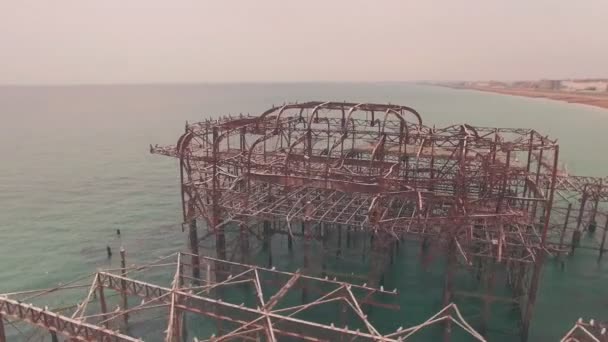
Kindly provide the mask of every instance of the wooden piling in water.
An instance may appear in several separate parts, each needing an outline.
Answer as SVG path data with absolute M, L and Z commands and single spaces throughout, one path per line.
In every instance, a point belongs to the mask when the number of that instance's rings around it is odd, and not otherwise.
M 563 242 L 568 224 L 572 207 L 572 203 L 569 203 L 567 209 L 566 215 L 565 218 L 560 237 L 560 241 L 559 246 L 560 251 L 561 251 L 563 244 Z M 559 256 L 561 257 L 561 252 L 559 252 Z
M 351 231 L 350 227 L 347 227 L 346 232 L 346 247 L 347 249 L 351 247 Z
M 608 231 L 608 215 L 606 218 L 606 222 L 602 236 L 602 239 L 601 244 L 599 250 L 599 254 L 598 261 L 601 260 L 602 257 L 604 252 L 604 249 L 606 238 Z
M 239 233 L 241 256 L 241 262 L 244 263 L 248 263 L 249 259 L 249 237 L 246 226 L 242 224 L 240 227 Z
M 481 322 L 480 334 L 487 338 L 488 327 L 491 314 L 491 309 L 492 299 L 495 282 L 495 277 L 496 265 L 493 260 L 487 260 L 486 263 L 486 269 L 484 272 L 486 276 L 485 283 L 485 288 L 486 296 L 483 296 L 482 323 Z
M 189 249 L 192 254 L 191 258 L 192 270 L 192 280 L 193 286 L 200 286 L 200 260 L 198 254 L 199 254 L 197 226 L 196 219 L 192 219 L 188 226 L 189 240 Z
M 303 273 L 309 273 L 309 263 L 310 241 L 310 228 L 307 221 L 302 221 L 302 232 L 304 233 L 303 242 Z M 303 281 L 302 288 L 301 299 L 302 303 L 307 303 L 308 299 L 308 290 L 307 286 L 306 281 Z
M 99 303 L 100 301 L 100 306 L 102 314 L 102 321 L 104 321 L 103 326 L 104 324 L 105 328 L 109 328 L 109 324 L 107 314 L 107 305 L 105 300 L 104 289 L 101 281 L 99 281 L 100 279 L 98 274 L 98 280 L 97 284 Z
M 267 264 L 268 267 L 272 267 L 273 263 L 272 246 L 272 235 L 271 222 L 265 220 L 263 223 L 263 244 L 262 249 L 263 251 L 268 253 L 268 257 Z
M 6 342 L 6 337 L 4 325 L 4 321 L 2 313 L 0 311 L 0 342 Z
M 444 277 L 443 300 L 443 305 L 444 307 L 451 303 L 453 295 L 453 275 L 455 264 L 456 259 L 455 252 L 455 245 L 454 238 L 451 238 L 448 243 L 446 259 L 446 268 Z M 445 323 L 444 327 L 443 342 L 449 342 L 451 339 L 451 323 L 448 319 Z
M 589 221 L 589 225 L 587 226 L 587 230 L 591 233 L 595 232 L 596 226 L 597 224 L 595 220 L 597 215 L 598 208 L 600 199 L 600 197 L 599 192 L 593 203 L 593 207 L 591 217 Z M 600 188 L 601 186 L 601 179 L 600 181 Z
M 588 196 L 586 191 L 586 187 L 585 185 L 585 189 L 582 195 L 581 202 L 578 215 L 577 222 L 576 230 L 578 231 L 580 228 L 582 221 L 584 210 Z
M 129 315 L 126 311 L 128 310 L 128 304 L 127 287 L 126 282 L 123 278 L 121 281 L 121 288 L 122 310 L 126 312 L 123 315 L 123 319 L 125 332 L 128 328 L 128 321 Z M 126 277 L 126 251 L 122 246 L 120 250 L 121 264 L 121 273 L 122 277 Z
M 341 250 L 342 244 L 342 227 L 341 225 L 337 225 L 338 230 L 337 237 L 337 245 L 336 256 L 341 256 L 342 252 Z

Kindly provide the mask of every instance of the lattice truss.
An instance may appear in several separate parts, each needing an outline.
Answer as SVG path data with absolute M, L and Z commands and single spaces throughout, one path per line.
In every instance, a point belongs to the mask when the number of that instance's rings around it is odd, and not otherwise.
M 196 218 L 203 218 L 212 232 L 231 222 L 247 223 L 264 220 L 286 220 L 289 231 L 292 221 L 337 224 L 374 232 L 382 232 L 397 238 L 406 235 L 424 235 L 448 241 L 453 239 L 465 262 L 476 256 L 533 263 L 550 227 L 543 222 L 550 217 L 554 186 L 559 175 L 557 143 L 529 129 L 506 129 L 455 125 L 440 129 L 423 125 L 421 116 L 413 109 L 406 106 L 333 102 L 310 102 L 271 108 L 259 116 L 222 117 L 188 125 L 175 146 L 151 146 L 151 152 L 175 157 L 180 160 L 184 218 L 186 222 Z
M 509 284 L 518 298 L 522 315 L 522 342 L 527 338 L 544 258 L 555 253 L 563 253 L 583 244 L 603 252 L 607 229 L 603 228 L 600 240 L 593 234 L 598 226 L 608 227 L 606 210 L 607 189 L 603 178 L 572 176 L 560 164 L 558 143 L 534 130 L 480 127 L 464 124 L 438 128 L 424 125 L 420 114 L 407 106 L 360 103 L 330 102 L 309 102 L 274 107 L 257 116 L 226 116 L 186 125 L 184 133 L 173 146 L 150 146 L 151 153 L 174 157 L 179 159 L 184 222 L 190 225 L 191 250 L 197 252 L 196 221 L 206 222 L 207 236 L 215 235 L 217 256 L 226 259 L 225 228 L 235 226 L 255 234 L 252 228 L 264 225 L 264 235 L 278 231 L 289 234 L 288 247 L 296 225 L 302 227 L 302 235 L 312 239 L 311 228 L 359 230 L 372 236 L 374 255 L 370 260 L 371 271 L 384 269 L 382 255 L 392 253 L 391 243 L 407 238 L 421 239 L 423 249 L 430 242 L 444 245 L 448 262 L 444 292 L 444 305 L 452 298 L 452 276 L 455 259 L 467 266 L 498 263 L 506 265 Z M 484 305 L 483 320 L 487 321 L 489 305 Z M 376 273 L 370 272 L 369 282 L 376 283 Z M 492 295 L 480 295 L 486 303 Z M 271 221 L 275 229 L 266 230 Z M 580 237 L 586 229 L 590 234 Z
M 162 335 L 166 341 L 183 341 L 189 335 L 189 340 L 221 341 L 234 340 L 258 340 L 276 341 L 284 337 L 297 340 L 320 341 L 356 340 L 361 341 L 404 341 L 430 326 L 448 324 L 460 328 L 474 340 L 485 341 L 464 319 L 454 304 L 450 304 L 421 324 L 388 333 L 378 331 L 367 317 L 366 308 L 398 309 L 392 305 L 382 303 L 382 298 L 397 296 L 396 290 L 392 291 L 348 283 L 333 279 L 313 277 L 297 272 L 292 273 L 183 253 L 176 253 L 146 265 L 104 270 L 54 288 L 10 293 L 0 295 L 0 323 L 0 341 L 4 342 L 11 325 L 18 329 L 20 340 L 33 340 L 41 334 L 61 335 L 73 341 L 113 341 L 128 342 L 143 341 L 142 332 L 151 340 L 159 340 Z M 48 299 L 63 292 L 89 288 L 81 302 L 61 309 L 50 309 L 43 304 L 53 301 Z M 193 336 L 188 334 L 186 314 L 204 320 L 194 325 L 215 326 L 209 336 Z M 203 277 L 196 279 L 186 276 L 193 266 L 202 269 Z M 39 328 L 32 332 L 16 327 L 19 321 Z M 172 278 L 166 268 L 175 268 Z M 156 280 L 154 284 L 141 279 L 152 278 Z M 160 323 L 154 318 L 160 314 Z M 136 329 L 143 322 L 144 326 Z
M 550 242 L 562 249 L 563 245 L 580 244 L 587 248 L 600 249 L 603 253 L 608 225 L 608 182 L 607 178 L 575 176 L 564 173 L 557 175 L 555 190 L 555 198 L 549 230 L 550 234 Z M 585 231 L 589 233 L 589 238 L 583 239 L 579 235 Z M 601 230 L 601 234 L 594 236 L 595 230 Z
M 581 317 L 575 324 L 564 336 L 560 341 L 563 342 L 608 342 L 608 324 L 606 323 L 598 322 L 592 319 L 588 322 L 584 322 Z

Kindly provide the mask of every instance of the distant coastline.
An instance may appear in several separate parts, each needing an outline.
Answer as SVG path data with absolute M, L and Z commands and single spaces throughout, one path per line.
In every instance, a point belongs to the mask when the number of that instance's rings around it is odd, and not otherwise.
M 606 109 L 608 109 L 608 92 L 597 92 L 593 93 L 583 92 L 577 92 L 558 90 L 551 90 L 532 88 L 516 88 L 488 86 L 453 84 L 441 83 L 435 83 L 434 85 L 452 88 L 453 89 L 463 89 L 480 91 L 515 96 L 520 96 L 532 98 L 543 98 L 571 103 L 588 105 Z

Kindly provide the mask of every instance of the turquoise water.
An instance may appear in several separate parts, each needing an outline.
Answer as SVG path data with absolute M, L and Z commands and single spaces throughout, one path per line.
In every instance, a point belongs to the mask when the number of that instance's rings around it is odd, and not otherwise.
M 2 156 L 0 169 L 0 292 L 49 286 L 110 265 L 104 250 L 109 244 L 116 254 L 121 243 L 127 249 L 129 264 L 173 252 L 185 246 L 187 235 L 181 232 L 178 170 L 175 161 L 148 154 L 148 143 L 173 144 L 183 129 L 184 122 L 221 114 L 255 113 L 284 102 L 314 100 L 340 100 L 366 102 L 387 102 L 412 106 L 421 113 L 426 124 L 444 125 L 465 122 L 482 126 L 531 127 L 560 140 L 561 161 L 567 162 L 569 171 L 587 175 L 608 175 L 608 162 L 604 156 L 608 140 L 608 110 L 539 99 L 529 99 L 469 91 L 403 84 L 251 84 L 42 87 L 0 87 L 0 152 Z M 568 260 L 563 271 L 556 262 L 549 261 L 545 269 L 533 323 L 531 341 L 555 341 L 580 317 L 608 318 L 607 261 L 597 264 L 597 252 L 582 250 Z M 400 313 L 380 320 L 410 324 L 419 322 L 439 309 L 443 273 L 440 261 L 433 267 L 422 269 L 414 248 L 406 247 L 394 266 L 395 274 L 386 282 L 412 294 L 402 296 Z M 495 332 L 491 340 L 509 340 Z M 285 250 L 275 246 L 278 261 Z M 114 232 L 117 228 L 122 230 L 122 237 L 117 239 Z

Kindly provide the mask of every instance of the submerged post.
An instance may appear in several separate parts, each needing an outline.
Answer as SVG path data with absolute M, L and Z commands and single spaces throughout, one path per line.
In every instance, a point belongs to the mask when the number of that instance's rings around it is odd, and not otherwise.
M 496 266 L 494 260 L 488 260 L 486 263 L 486 271 L 483 273 L 486 273 L 485 286 L 485 290 L 487 295 L 483 298 L 482 323 L 481 327 L 480 332 L 484 337 L 487 337 L 488 328 L 489 322 L 491 315 L 491 309 L 492 299 L 495 282 L 495 272 Z
M 221 225 L 222 221 L 221 212 L 219 205 L 220 195 L 219 189 L 220 185 L 219 172 L 218 173 L 219 148 L 220 140 L 218 126 L 213 126 L 212 131 L 212 159 L 213 163 L 212 168 L 212 184 L 211 201 L 212 209 L 211 218 L 211 229 L 215 235 L 216 239 L 216 257 L 222 260 L 226 260 L 226 239 L 224 229 Z M 224 280 L 225 275 L 223 273 L 222 265 L 218 263 L 215 264 L 216 281 L 220 282 Z
M 522 342 L 528 342 L 529 328 L 534 308 L 541 275 L 546 255 L 545 249 L 540 249 L 534 264 L 534 268 L 532 276 L 524 318 L 522 324 Z M 545 216 L 544 225 L 541 237 L 541 243 L 543 247 L 545 246 L 547 234 L 549 226 L 550 216 L 553 204 L 556 181 L 558 165 L 559 149 L 559 145 L 556 145 L 554 154 L 552 174 L 549 197 L 545 207 Z
M 124 327 L 126 331 L 128 328 L 128 320 L 129 316 L 127 312 L 128 308 L 127 283 L 125 279 L 121 279 L 121 290 L 122 308 L 125 312 L 123 316 Z M 126 255 L 125 249 L 121 246 L 120 250 L 121 264 L 121 274 L 123 278 L 126 277 L 126 259 L 125 255 Z
M 565 237 L 566 230 L 568 225 L 571 211 L 572 207 L 572 203 L 569 203 L 568 205 L 566 214 L 563 227 L 562 226 L 562 231 L 560 237 L 559 249 L 560 249 L 559 255 L 561 256 L 561 250 L 563 246 L 563 242 Z
M 263 251 L 268 253 L 268 258 L 267 265 L 268 267 L 272 267 L 273 260 L 272 259 L 272 236 L 271 225 L 270 221 L 264 220 L 263 223 Z
M 443 305 L 444 307 L 451 303 L 453 295 L 453 269 L 455 265 L 455 246 L 454 237 L 451 237 L 448 243 L 446 261 L 446 269 L 444 278 L 443 301 Z M 447 319 L 444 326 L 444 336 L 443 338 L 444 342 L 449 342 L 451 339 L 451 322 Z
M 2 313 L 0 311 L 0 342 L 6 342 L 6 336 L 4 326 L 4 321 Z
M 588 197 L 587 190 L 587 186 L 585 185 L 582 196 L 581 201 L 581 203 L 577 220 L 576 230 L 579 231 L 582 223 L 583 215 Z
M 342 245 L 342 227 L 341 225 L 337 225 L 338 231 L 337 245 L 336 256 L 340 257 L 342 253 L 341 249 Z
M 593 206 L 591 217 L 588 224 L 587 229 L 589 233 L 594 233 L 596 229 L 597 224 L 595 220 L 597 215 L 598 207 L 600 199 L 600 195 L 599 191 L 601 191 L 601 189 L 599 189 L 595 199 Z
M 347 227 L 346 230 L 346 247 L 347 249 L 351 248 L 351 231 L 350 227 Z
M 303 262 L 303 269 L 305 274 L 309 272 L 309 259 L 310 239 L 309 241 L 310 235 L 310 228 L 307 221 L 302 221 L 302 230 L 304 234 L 303 239 L 303 247 L 304 251 Z M 308 289 L 306 285 L 306 281 L 304 281 L 302 288 L 301 299 L 302 303 L 306 303 L 308 300 Z
M 241 253 L 241 262 L 243 263 L 247 263 L 249 259 L 249 237 L 247 233 L 247 229 L 245 225 L 241 223 L 239 233 L 239 237 Z
M 196 230 L 196 219 L 193 217 L 188 225 L 188 235 L 190 243 L 190 253 L 192 253 L 191 261 L 192 263 L 192 285 L 196 286 L 200 285 L 201 274 L 200 263 L 200 259 L 198 255 L 198 234 Z
M 293 250 L 293 239 L 291 234 L 289 233 L 288 232 L 287 238 L 288 248 L 289 252 L 292 252 Z
M 105 299 L 104 293 L 104 289 L 99 275 L 97 275 L 98 279 L 97 283 L 98 293 L 101 311 L 102 313 L 102 321 L 104 321 L 103 326 L 104 324 L 105 328 L 109 328 L 109 324 L 107 314 L 107 305 Z
M 606 238 L 608 231 L 608 214 L 606 217 L 606 223 L 604 227 L 604 232 L 603 230 L 601 245 L 600 245 L 598 261 L 601 260 L 602 257 L 604 252 L 604 249 Z

